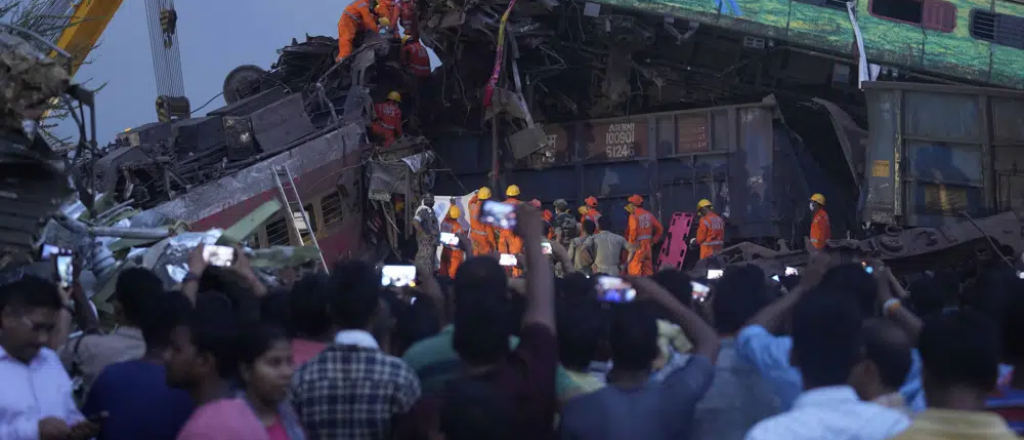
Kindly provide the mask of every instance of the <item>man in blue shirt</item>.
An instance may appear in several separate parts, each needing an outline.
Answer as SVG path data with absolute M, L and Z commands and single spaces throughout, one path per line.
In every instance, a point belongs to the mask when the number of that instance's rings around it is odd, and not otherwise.
M 142 358 L 113 364 L 102 370 L 90 390 L 82 411 L 87 417 L 105 414 L 97 440 L 174 440 L 180 429 L 194 409 L 194 402 L 186 391 L 171 388 L 166 383 L 166 376 L 163 358 L 169 348 L 171 330 L 187 321 L 192 306 L 186 297 L 177 292 L 167 292 L 147 301 L 141 328 L 146 347 L 146 353 Z

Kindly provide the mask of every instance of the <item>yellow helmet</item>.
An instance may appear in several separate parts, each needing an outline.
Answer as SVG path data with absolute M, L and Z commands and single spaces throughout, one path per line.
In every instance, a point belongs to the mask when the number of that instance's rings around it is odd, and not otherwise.
M 699 210 L 702 208 L 707 207 L 711 207 L 712 203 L 707 199 L 702 199 L 698 202 L 697 206 L 697 210 Z
M 815 202 L 823 206 L 826 204 L 826 200 L 824 196 L 819 193 L 815 193 L 817 194 L 813 194 L 810 198 L 810 202 L 811 201 Z
M 490 188 L 486 187 L 481 187 L 478 191 L 477 196 L 479 200 L 486 200 L 491 198 L 492 194 Z
M 390 19 L 386 17 L 380 17 L 378 20 L 379 25 L 385 27 L 387 27 L 391 25 Z
M 508 197 L 512 197 L 520 195 L 520 190 L 518 186 L 514 184 L 507 187 L 506 192 L 506 196 Z
M 412 37 L 409 35 L 403 35 L 401 39 L 402 43 L 404 44 Z
M 402 98 L 400 93 L 396 91 L 392 91 L 387 95 L 387 99 L 392 101 L 401 102 Z
M 458 207 L 453 205 L 449 208 L 448 213 L 449 217 L 453 219 L 457 219 L 461 216 L 461 212 L 459 208 Z
M 580 206 L 578 209 L 578 213 L 582 215 L 585 215 L 588 211 L 586 206 Z

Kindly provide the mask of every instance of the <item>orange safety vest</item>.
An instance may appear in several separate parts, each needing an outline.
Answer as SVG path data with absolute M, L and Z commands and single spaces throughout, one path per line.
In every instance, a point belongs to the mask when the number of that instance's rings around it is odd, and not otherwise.
M 700 219 L 697 231 L 695 242 L 700 246 L 700 259 L 705 259 L 720 251 L 724 243 L 724 237 L 725 223 L 723 219 L 714 212 L 710 211 Z
M 414 39 L 418 39 L 419 37 L 418 23 L 415 6 L 413 0 L 401 0 L 400 5 L 400 23 L 404 31 L 404 33 Z
M 464 255 L 464 251 L 444 245 L 442 249 L 441 257 L 440 261 L 439 274 L 454 279 L 458 268 L 462 263 Z M 449 232 L 455 234 L 459 234 L 465 230 L 459 223 L 457 219 L 453 219 L 446 217 L 443 221 L 440 228 L 441 232 Z
M 582 236 L 584 232 L 582 226 L 583 221 L 588 220 L 592 221 L 595 225 L 595 229 L 594 233 L 600 232 L 600 229 L 598 225 L 598 220 L 601 216 L 600 212 L 593 208 L 589 208 L 586 214 L 581 215 L 580 220 L 581 227 L 580 228 L 580 236 Z
M 376 11 L 370 11 L 370 0 L 357 0 L 347 5 L 338 21 L 338 43 L 339 51 L 337 59 L 341 59 L 350 55 L 353 49 L 353 41 L 360 32 L 380 32 L 378 18 L 385 17 L 389 19 L 394 31 L 394 36 L 398 38 L 398 21 L 400 14 L 400 6 L 390 0 L 376 0 Z
M 829 217 L 824 208 L 819 208 L 815 213 L 810 228 L 810 241 L 813 247 L 820 250 L 824 248 L 831 235 L 831 231 Z
M 497 243 L 493 226 L 480 221 L 480 211 L 483 203 L 475 194 L 468 202 L 470 226 L 470 238 L 473 244 L 473 252 L 475 256 L 492 253 L 497 250 Z
M 649 276 L 653 274 L 652 244 L 661 240 L 664 231 L 662 226 L 652 213 L 640 207 L 636 207 L 629 217 L 626 239 L 635 250 L 632 260 L 628 262 L 627 273 L 632 276 Z
M 499 253 L 516 254 L 522 254 L 523 242 L 521 238 L 514 234 L 513 230 L 505 229 L 501 229 L 499 233 L 498 247 Z M 522 270 L 517 267 L 512 269 L 512 277 L 518 277 L 522 275 Z M 505 200 L 505 202 L 510 204 L 517 205 L 521 203 L 518 199 L 511 197 Z
M 421 77 L 429 77 L 431 74 L 431 70 L 429 56 L 424 46 L 418 41 L 408 43 L 402 47 L 400 54 L 400 58 L 403 65 L 407 66 L 409 70 L 414 76 Z
M 402 136 L 402 113 L 397 103 L 390 101 L 374 104 L 376 118 L 370 128 L 372 133 L 379 137 L 383 138 L 385 147 L 389 146 L 395 141 L 396 137 Z

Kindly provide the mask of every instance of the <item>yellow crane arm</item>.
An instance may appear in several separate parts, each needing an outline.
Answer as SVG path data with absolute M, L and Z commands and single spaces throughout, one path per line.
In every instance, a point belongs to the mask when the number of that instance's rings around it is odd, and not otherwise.
M 81 0 L 75 8 L 68 26 L 61 34 L 55 44 L 69 53 L 72 57 L 71 76 L 75 74 L 97 43 L 100 37 L 115 14 L 122 4 L 124 0 Z

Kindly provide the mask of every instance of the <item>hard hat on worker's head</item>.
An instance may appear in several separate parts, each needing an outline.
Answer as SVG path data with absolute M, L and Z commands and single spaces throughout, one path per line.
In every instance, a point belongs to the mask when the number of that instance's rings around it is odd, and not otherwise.
M 397 102 L 401 102 L 402 98 L 400 93 L 396 91 L 392 91 L 388 93 L 387 98 L 389 100 L 391 100 Z
M 587 207 L 585 206 L 580 206 L 578 209 L 578 213 L 582 215 L 585 215 L 587 212 Z
M 585 199 L 585 204 L 590 207 L 595 207 L 598 205 L 598 201 L 593 195 Z
M 378 20 L 378 24 L 381 26 L 385 27 L 389 27 L 391 24 L 390 19 L 386 17 L 380 17 Z
M 815 193 L 810 197 L 810 201 L 816 202 L 820 205 L 824 206 L 826 203 L 825 197 L 821 194 L 819 193 Z
M 508 186 L 505 193 L 507 197 L 514 197 L 520 195 L 520 190 L 518 186 L 514 184 L 509 186 Z
M 642 205 L 644 199 L 640 196 L 636 194 L 634 194 L 627 199 L 628 202 L 636 206 L 638 206 Z
M 707 199 L 702 199 L 698 202 L 697 207 L 698 211 L 703 208 L 708 207 L 708 208 L 712 207 L 712 202 Z
M 459 208 L 458 207 L 453 205 L 452 207 L 451 205 L 448 211 L 448 214 L 450 218 L 455 219 L 459 218 L 461 216 L 461 212 Z
M 478 190 L 477 194 L 477 198 L 480 200 L 486 200 L 491 198 L 492 194 L 490 188 L 486 187 L 482 187 Z
M 403 35 L 401 39 L 402 43 L 404 44 L 408 42 L 411 37 L 410 35 Z
M 530 206 L 538 209 L 541 208 L 542 204 L 538 199 L 534 199 L 529 202 L 529 204 Z

